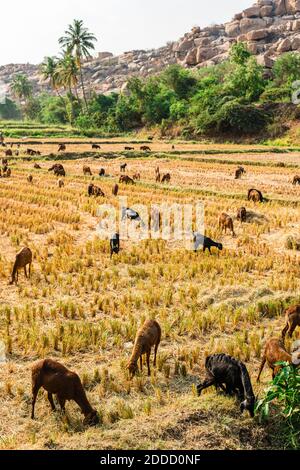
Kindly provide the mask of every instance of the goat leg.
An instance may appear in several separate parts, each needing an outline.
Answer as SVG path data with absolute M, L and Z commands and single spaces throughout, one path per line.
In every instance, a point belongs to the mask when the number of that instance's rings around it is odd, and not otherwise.
M 52 393 L 48 392 L 48 399 L 50 403 L 52 411 L 56 411 L 56 408 L 53 400 L 53 396 Z
M 150 364 L 150 359 L 151 349 L 147 351 L 146 356 L 147 361 L 148 375 L 149 376 L 151 375 Z
M 215 380 L 212 376 L 212 378 L 209 378 L 205 379 L 203 383 L 198 385 L 197 387 L 197 391 L 199 397 L 200 396 L 202 391 L 207 388 L 215 384 Z

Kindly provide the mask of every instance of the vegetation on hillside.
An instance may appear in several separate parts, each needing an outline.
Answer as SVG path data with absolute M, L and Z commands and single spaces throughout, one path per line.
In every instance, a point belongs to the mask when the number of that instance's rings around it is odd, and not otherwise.
M 126 89 L 121 93 L 104 94 L 88 93 L 84 84 L 84 69 L 83 62 L 94 48 L 95 36 L 86 29 L 81 21 L 75 20 L 59 41 L 63 51 L 59 57 L 46 57 L 41 67 L 41 72 L 45 80 L 49 80 L 54 93 L 33 95 L 30 81 L 23 75 L 17 75 L 11 85 L 11 89 L 18 103 L 13 110 L 11 100 L 0 107 L 0 117 L 16 118 L 21 112 L 24 118 L 47 124 L 71 124 L 84 133 L 94 130 L 104 133 L 128 132 L 145 127 L 158 127 L 162 134 L 175 132 L 186 137 L 196 137 L 204 135 L 266 135 L 272 138 L 279 136 L 287 129 L 288 122 L 298 114 L 297 106 L 292 104 L 292 95 L 295 91 L 293 85 L 300 76 L 300 54 L 295 52 L 283 54 L 275 63 L 272 73 L 267 77 L 262 66 L 258 65 L 256 59 L 247 49 L 245 43 L 238 43 L 232 46 L 228 60 L 215 66 L 192 70 L 186 69 L 178 65 L 172 65 L 160 74 L 146 79 L 135 77 L 129 79 Z

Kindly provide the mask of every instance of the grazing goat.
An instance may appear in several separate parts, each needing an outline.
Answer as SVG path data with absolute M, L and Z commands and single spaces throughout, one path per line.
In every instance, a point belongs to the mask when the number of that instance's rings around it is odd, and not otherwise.
M 41 169 L 41 167 L 38 163 L 34 163 L 34 169 L 39 169 L 37 170 Z
M 135 183 L 133 179 L 126 175 L 122 175 L 119 180 L 119 183 L 132 184 L 134 185 Z
M 64 182 L 61 178 L 60 180 L 59 178 L 58 183 L 59 188 L 65 187 L 64 186 Z
M 242 207 L 238 209 L 237 214 L 237 220 L 240 220 L 241 224 L 242 223 L 247 221 L 247 212 L 245 207 Z
M 228 214 L 224 213 L 222 213 L 219 218 L 219 228 L 221 228 L 221 232 L 225 231 L 225 235 L 227 233 L 227 229 L 229 229 L 230 232 L 231 230 L 232 236 L 235 236 L 234 228 L 232 219 Z
M 100 197 L 105 197 L 105 195 L 101 189 L 95 185 L 91 183 L 88 187 L 88 195 L 89 197 L 91 196 Z
M 133 350 L 131 357 L 128 364 L 128 368 L 131 378 L 135 375 L 138 370 L 138 361 L 140 358 L 140 368 L 142 372 L 142 356 L 146 354 L 147 365 L 148 371 L 148 376 L 152 375 L 151 374 L 150 365 L 150 361 L 151 349 L 154 345 L 154 368 L 156 365 L 156 360 L 158 347 L 160 343 L 161 337 L 161 330 L 160 326 L 157 321 L 153 320 L 146 320 L 142 327 L 137 332 Z
M 272 338 L 267 341 L 264 352 L 257 380 L 258 383 L 260 381 L 260 377 L 266 362 L 267 362 L 268 366 L 272 369 L 272 378 L 273 380 L 280 370 L 282 366 L 278 365 L 278 362 L 285 362 L 292 363 L 292 356 L 286 350 L 283 341 L 279 338 Z M 296 360 L 299 363 L 294 365 L 300 364 L 300 351 Z
M 30 173 L 30 175 L 28 175 L 27 180 L 29 183 L 33 183 L 33 177 Z
M 133 151 L 136 149 L 134 147 L 126 146 L 125 146 L 124 150 L 127 151 Z
M 99 172 L 99 176 L 101 177 L 105 176 L 105 169 L 103 168 L 101 168 Z
M 64 144 L 60 144 L 58 148 L 58 152 L 66 151 L 66 145 Z
M 299 177 L 298 175 L 294 177 L 293 180 L 293 185 L 295 185 L 299 184 L 300 186 L 300 175 Z
M 263 202 L 264 199 L 262 193 L 258 190 L 254 189 L 250 189 L 248 192 L 248 199 L 249 201 L 258 202 Z
M 120 172 L 123 173 L 121 172 L 125 173 L 127 167 L 127 163 L 123 163 L 125 164 L 121 164 L 120 167 Z
M 99 418 L 96 410 L 92 408 L 88 400 L 80 379 L 78 375 L 71 371 L 61 364 L 51 359 L 43 359 L 32 366 L 32 408 L 31 419 L 34 419 L 34 411 L 36 399 L 40 388 L 44 388 L 48 393 L 48 399 L 50 403 L 52 411 L 56 410 L 53 398 L 53 394 L 57 395 L 58 400 L 62 411 L 65 412 L 65 402 L 68 400 L 73 400 L 77 403 L 85 417 L 84 424 L 94 425 L 99 423 Z
M 141 173 L 137 172 L 133 175 L 133 180 L 141 181 L 140 180 L 141 176 L 140 178 L 140 174 Z
M 59 164 L 55 164 L 50 168 L 49 167 L 48 171 L 53 171 L 55 176 L 64 176 L 64 178 L 66 174 L 63 165 Z
M 11 175 L 11 169 L 6 166 L 3 167 L 3 172 L 2 177 L 7 177 L 8 179 Z
M 118 184 L 115 184 L 112 189 L 112 194 L 115 196 L 119 195 L 118 194 L 119 188 Z
M 196 253 L 200 245 L 201 246 L 203 247 L 203 251 L 204 253 L 207 249 L 211 255 L 211 248 L 214 247 L 221 251 L 223 250 L 223 246 L 222 243 L 218 243 L 207 237 L 198 233 L 194 233 L 193 235 L 194 249 Z
M 9 149 L 5 151 L 5 155 L 6 157 L 10 157 L 13 156 L 13 153 L 11 149 Z
M 89 166 L 84 165 L 83 168 L 83 173 L 85 177 L 87 175 L 92 176 L 92 174 L 91 170 Z
M 147 136 L 147 140 L 152 141 L 153 141 L 154 137 L 153 136 L 149 136 L 148 138 Z
M 168 173 L 164 175 L 161 180 L 162 183 L 170 183 L 171 179 L 171 177 L 170 173 Z
M 101 149 L 101 146 L 97 144 L 92 144 L 92 149 L 99 149 L 97 150 Z
M 282 336 L 283 340 L 284 340 L 287 333 L 290 338 L 291 338 L 297 326 L 300 326 L 300 304 L 289 307 L 286 311 L 285 313 L 286 321 L 286 325 L 282 332 Z
M 140 149 L 141 151 L 150 152 L 151 152 L 151 148 L 149 146 L 143 145 L 145 146 L 141 146 Z
M 25 278 L 29 277 L 30 278 L 31 271 L 32 257 L 32 252 L 28 247 L 24 247 L 17 253 L 12 273 L 12 278 L 10 284 L 11 286 L 15 281 L 16 285 L 18 281 L 18 270 L 24 268 Z M 29 272 L 27 276 L 27 273 L 27 265 L 29 265 Z
M 197 392 L 200 397 L 202 390 L 214 385 L 216 389 L 220 388 L 227 394 L 232 395 L 236 395 L 241 402 L 240 407 L 241 412 L 248 410 L 251 417 L 254 417 L 255 396 L 254 395 L 249 374 L 245 365 L 240 361 L 226 354 L 215 354 L 207 357 L 205 362 L 206 374 L 205 380 L 197 386 Z
M 120 250 L 120 240 L 119 233 L 116 233 L 111 237 L 110 242 L 110 256 L 112 259 L 113 254 L 118 254 Z
M 242 167 L 240 167 L 236 170 L 235 175 L 235 179 L 239 179 L 243 176 L 242 175 L 246 173 L 245 169 Z

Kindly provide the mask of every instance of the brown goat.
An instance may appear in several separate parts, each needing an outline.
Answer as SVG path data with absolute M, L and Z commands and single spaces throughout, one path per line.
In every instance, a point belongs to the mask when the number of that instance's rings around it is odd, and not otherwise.
M 88 187 L 88 196 L 93 196 L 97 197 L 102 196 L 100 197 L 105 197 L 105 195 L 101 189 L 97 186 L 91 183 Z
M 171 179 L 171 177 L 170 173 L 168 173 L 164 175 L 161 180 L 162 183 L 170 183 Z
M 133 179 L 139 181 L 140 181 L 140 177 L 141 179 L 140 175 L 140 174 L 141 173 L 137 172 L 133 175 Z
M 292 363 L 292 356 L 286 350 L 284 344 L 282 340 L 277 338 L 272 338 L 267 341 L 259 372 L 257 379 L 257 382 L 259 382 L 262 371 L 266 362 L 267 362 L 268 366 L 272 369 L 272 378 L 274 379 L 280 370 L 282 366 L 276 364 L 279 362 L 287 362 Z M 300 361 L 300 352 L 298 358 Z
M 115 196 L 119 195 L 118 194 L 119 188 L 118 184 L 115 184 L 112 189 L 112 194 Z
M 13 156 L 13 153 L 11 149 L 9 149 L 5 151 L 5 155 L 6 157 Z
M 240 179 L 244 173 L 246 173 L 245 169 L 242 167 L 240 167 L 236 170 L 235 175 L 235 179 Z
M 59 178 L 58 183 L 59 188 L 65 187 L 64 186 L 64 182 L 61 178 L 60 180 Z
M 221 228 L 222 233 L 224 230 L 226 235 L 227 229 L 231 230 L 232 236 L 235 236 L 234 228 L 232 219 L 228 214 L 224 213 L 222 213 L 219 218 L 219 228 Z
M 143 145 L 145 146 L 141 146 L 140 149 L 141 151 L 150 152 L 151 152 L 151 148 L 149 146 Z
M 237 220 L 239 220 L 242 222 L 240 223 L 246 222 L 247 218 L 247 212 L 245 207 L 242 207 L 238 209 L 237 216 Z
M 34 163 L 34 169 L 39 169 L 37 170 L 41 169 L 41 167 L 38 163 Z
M 264 199 L 262 194 L 261 191 L 254 189 L 250 189 L 248 192 L 248 199 L 249 201 L 258 202 L 263 202 Z
M 48 398 L 53 412 L 56 410 L 53 398 L 53 394 L 57 395 L 58 400 L 62 411 L 65 412 L 65 402 L 68 400 L 73 400 L 77 403 L 85 417 L 84 424 L 89 424 L 91 425 L 99 423 L 99 418 L 96 410 L 92 408 L 88 400 L 80 379 L 78 375 L 65 367 L 61 364 L 51 359 L 43 359 L 32 366 L 32 408 L 31 419 L 34 419 L 34 409 L 37 396 L 40 388 L 43 387 L 48 393 Z
M 291 338 L 297 326 L 300 326 L 300 304 L 289 307 L 286 311 L 285 313 L 286 321 L 286 325 L 282 332 L 282 336 L 283 340 L 284 340 L 287 333 L 290 338 Z
M 133 179 L 126 175 L 121 175 L 120 180 L 119 178 L 119 183 L 132 184 L 134 185 L 135 183 Z
M 140 358 L 140 368 L 142 372 L 142 356 L 146 354 L 147 365 L 148 371 L 148 376 L 152 375 L 151 374 L 150 365 L 150 361 L 151 349 L 154 345 L 154 368 L 156 365 L 156 360 L 158 347 L 160 343 L 161 337 L 161 330 L 160 326 L 157 321 L 153 320 L 146 320 L 142 327 L 137 332 L 134 346 L 132 354 L 128 364 L 128 369 L 131 377 L 133 377 L 138 370 L 138 361 Z
M 91 170 L 89 166 L 84 165 L 83 168 L 83 173 L 86 177 L 86 175 L 92 176 L 92 174 Z
M 33 177 L 30 173 L 30 175 L 28 175 L 27 180 L 29 183 L 33 183 Z
M 293 180 L 293 185 L 295 185 L 299 184 L 300 186 L 300 175 L 299 177 L 298 175 L 294 177 Z
M 58 148 L 58 152 L 65 151 L 66 151 L 66 145 L 64 144 L 60 144 Z
M 19 251 L 16 256 L 15 262 L 13 268 L 12 275 L 12 279 L 10 283 L 11 286 L 15 281 L 17 284 L 18 278 L 18 270 L 24 268 L 24 271 L 26 278 L 30 277 L 31 271 L 32 258 L 32 254 L 31 250 L 27 247 L 25 247 Z M 27 270 L 26 268 L 28 264 L 29 266 L 29 276 L 27 274 Z

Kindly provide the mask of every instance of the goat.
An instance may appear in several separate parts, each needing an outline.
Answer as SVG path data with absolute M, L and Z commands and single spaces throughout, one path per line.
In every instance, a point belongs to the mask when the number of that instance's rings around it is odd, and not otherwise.
M 5 166 L 4 168 L 3 166 L 3 172 L 2 176 L 5 177 L 9 178 L 11 175 L 11 169 L 9 167 Z
M 12 157 L 13 155 L 13 153 L 11 149 L 9 149 L 5 151 L 5 156 L 8 157 Z
M 125 146 L 124 150 L 127 151 L 133 151 L 136 149 L 134 147 L 126 146 Z
M 103 168 L 101 168 L 99 172 L 99 176 L 101 177 L 105 176 L 105 169 Z
M 33 177 L 30 173 L 30 175 L 28 175 L 27 180 L 29 183 L 33 183 Z
M 141 181 L 140 180 L 141 176 L 140 178 L 140 174 L 141 173 L 137 172 L 133 175 L 133 180 Z
M 147 140 L 152 141 L 153 141 L 154 137 L 153 136 L 149 136 L 148 138 L 147 136 Z
M 64 182 L 61 178 L 60 180 L 59 178 L 58 183 L 59 188 L 65 187 L 64 186 Z
M 235 175 L 235 179 L 240 179 L 244 173 L 246 173 L 245 169 L 242 167 L 240 167 L 236 170 Z
M 119 180 L 119 183 L 131 184 L 134 185 L 135 183 L 133 179 L 126 175 L 122 175 Z
M 294 177 L 293 180 L 293 185 L 295 185 L 299 184 L 300 186 L 300 175 L 299 177 L 298 175 Z
M 261 374 L 267 361 L 268 366 L 272 369 L 272 378 L 273 380 L 280 370 L 282 366 L 277 364 L 280 362 L 285 362 L 292 363 L 292 356 L 286 350 L 282 339 L 278 338 L 272 338 L 267 341 L 264 352 L 257 380 L 259 384 Z M 300 364 L 300 351 L 297 355 L 296 361 L 293 363 L 296 365 Z M 297 362 L 297 364 L 294 363 Z
M 101 149 L 100 145 L 96 144 L 92 144 L 92 149 Z
M 88 196 L 93 196 L 97 197 L 102 196 L 100 197 L 105 197 L 105 195 L 101 189 L 95 185 L 91 183 L 88 187 Z
M 247 212 L 245 207 L 242 207 L 238 209 L 237 216 L 237 220 L 240 220 L 241 224 L 242 223 L 247 221 Z
M 202 390 L 214 385 L 216 389 L 220 388 L 227 394 L 232 395 L 236 395 L 241 402 L 240 405 L 240 410 L 243 414 L 244 410 L 248 410 L 251 417 L 254 417 L 255 396 L 254 395 L 249 374 L 245 365 L 240 361 L 226 354 L 215 354 L 207 357 L 205 362 L 206 374 L 205 380 L 197 386 L 197 392 L 200 397 Z
M 203 247 L 203 251 L 204 253 L 207 249 L 211 255 L 211 248 L 214 247 L 221 251 L 223 250 L 223 246 L 222 243 L 218 243 L 207 237 L 198 233 L 193 233 L 194 250 L 196 253 L 200 245 L 201 246 Z
M 119 233 L 116 233 L 111 237 L 110 242 L 110 256 L 112 259 L 113 254 L 118 254 L 120 250 L 120 240 Z
M 225 231 L 225 235 L 226 234 L 228 228 L 231 232 L 233 237 L 234 236 L 235 236 L 234 228 L 232 219 L 228 214 L 224 213 L 222 213 L 219 218 L 219 228 L 221 228 L 221 232 Z
M 37 170 L 41 169 L 41 167 L 38 163 L 34 163 L 34 169 L 39 169 Z
M 156 183 L 160 183 L 161 179 L 161 176 L 159 172 L 157 173 L 156 171 L 156 180 L 155 178 L 156 182 Z
M 58 152 L 66 151 L 66 145 L 64 144 L 60 144 L 58 148 Z
M 92 176 L 92 174 L 91 170 L 89 166 L 84 165 L 83 168 L 83 173 L 85 177 L 87 175 Z
M 125 173 L 127 167 L 127 163 L 123 163 L 125 164 L 121 164 L 120 166 L 120 170 L 121 174 L 123 171 Z
M 119 188 L 118 184 L 115 184 L 112 189 L 112 194 L 115 196 L 119 195 L 118 194 Z
M 145 146 L 141 146 L 140 149 L 141 151 L 150 152 L 151 152 L 151 148 L 149 146 L 143 145 Z
M 59 164 L 55 164 L 50 168 L 49 167 L 48 171 L 53 171 L 55 176 L 64 176 L 64 178 L 66 174 L 63 165 Z
M 138 370 L 138 361 L 140 358 L 140 368 L 142 372 L 142 356 L 146 354 L 147 365 L 148 371 L 148 376 L 152 375 L 151 374 L 150 365 L 150 361 L 151 349 L 154 345 L 154 360 L 153 365 L 156 366 L 156 360 L 158 347 L 160 343 L 161 339 L 161 328 L 157 321 L 153 320 L 146 320 L 142 327 L 138 331 L 136 335 L 133 351 L 127 367 L 129 371 L 131 378 L 135 375 Z
M 256 202 L 260 202 L 262 203 L 264 199 L 262 194 L 261 191 L 254 189 L 250 189 L 248 192 L 248 200 L 251 201 Z
M 170 183 L 171 179 L 171 177 L 170 173 L 168 173 L 164 175 L 161 180 L 162 183 Z
M 14 282 L 17 283 L 18 281 L 18 270 L 24 268 L 25 278 L 29 277 L 29 279 L 31 274 L 32 256 L 32 251 L 27 247 L 23 247 L 16 255 L 15 262 L 13 268 L 12 274 L 12 278 L 10 284 L 11 286 Z M 29 265 L 29 272 L 27 276 L 27 273 L 27 265 Z
M 50 403 L 52 411 L 56 410 L 53 398 L 53 394 L 57 395 L 58 400 L 62 411 L 65 412 L 65 402 L 68 400 L 74 400 L 79 406 L 85 417 L 84 424 L 94 425 L 99 423 L 99 418 L 96 410 L 92 408 L 88 400 L 80 379 L 78 375 L 71 371 L 61 364 L 51 359 L 43 359 L 32 366 L 32 406 L 31 419 L 34 419 L 34 410 L 37 396 L 40 388 L 44 388 L 48 393 L 48 399 Z
M 286 325 L 282 332 L 282 337 L 284 341 L 287 333 L 290 338 L 291 338 L 297 326 L 300 326 L 300 304 L 289 307 L 286 311 L 285 313 L 286 321 Z

